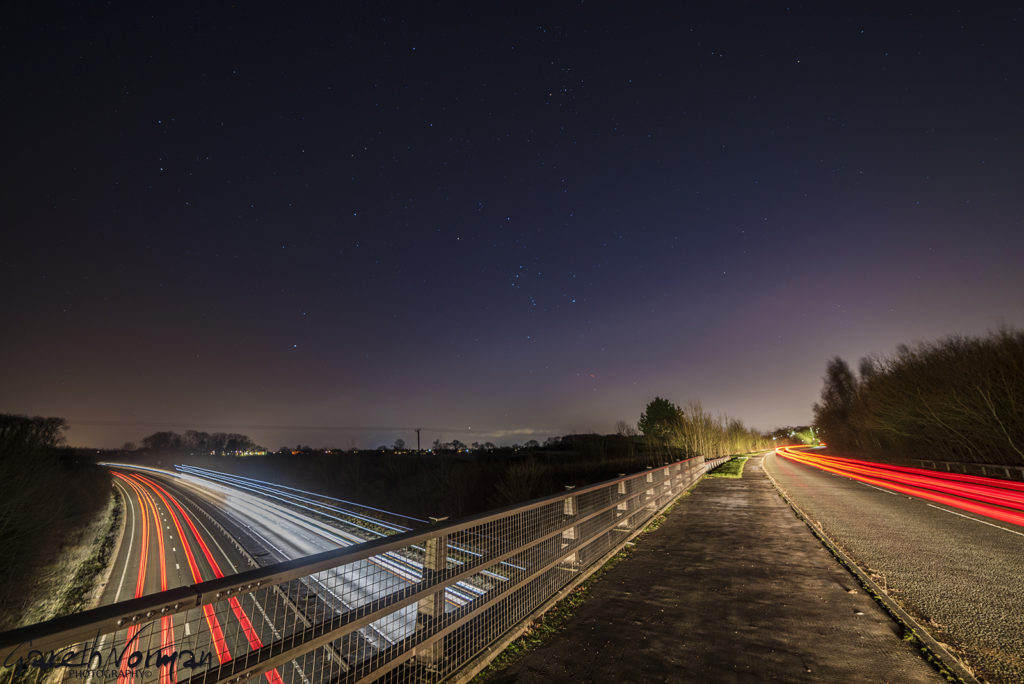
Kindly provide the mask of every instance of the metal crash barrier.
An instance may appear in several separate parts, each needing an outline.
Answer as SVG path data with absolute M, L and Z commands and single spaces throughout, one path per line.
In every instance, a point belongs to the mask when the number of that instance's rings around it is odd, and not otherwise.
M 514 506 L 381 539 L 103 607 L 0 634 L 0 682 L 35 681 L 43 676 L 94 682 L 118 680 L 119 684 L 237 682 L 264 679 L 270 683 L 308 684 L 331 681 L 436 682 L 451 676 L 645 526 L 657 513 L 724 459 L 693 458 Z

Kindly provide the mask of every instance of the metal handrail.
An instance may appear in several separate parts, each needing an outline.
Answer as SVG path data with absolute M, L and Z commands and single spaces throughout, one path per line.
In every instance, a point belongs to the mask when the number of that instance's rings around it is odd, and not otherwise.
M 581 515 L 568 517 L 562 525 L 546 527 L 543 534 L 502 548 L 500 553 L 485 553 L 456 567 L 424 575 L 420 581 L 361 606 L 328 616 L 226 663 L 189 678 L 188 682 L 233 681 L 254 676 L 316 649 L 448 588 L 486 569 L 552 540 L 626 503 L 645 498 L 650 488 L 660 485 L 674 486 L 665 472 L 685 467 L 692 477 L 682 485 L 684 489 L 725 458 L 706 461 L 697 457 L 563 492 L 460 519 L 314 555 L 102 607 L 10 631 L 0 634 L 0 666 L 25 643 L 40 652 L 54 651 L 105 634 L 180 613 L 260 589 L 272 587 L 440 538 L 446 538 L 533 511 L 613 487 L 619 488 L 641 477 L 649 480 L 657 473 L 660 481 Z M 585 539 L 562 545 L 564 554 L 497 590 L 488 590 L 485 601 L 476 604 L 457 621 L 438 625 L 421 633 L 417 627 L 416 649 L 437 642 L 464 623 L 548 571 L 618 525 L 615 520 Z M 383 670 L 391 669 L 408 658 L 399 657 Z

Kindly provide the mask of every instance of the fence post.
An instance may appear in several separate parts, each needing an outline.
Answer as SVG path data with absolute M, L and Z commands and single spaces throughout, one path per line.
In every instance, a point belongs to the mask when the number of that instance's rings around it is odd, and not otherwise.
M 577 497 L 570 496 L 563 499 L 563 515 L 567 523 L 569 519 L 575 518 L 578 512 Z M 562 537 L 561 548 L 564 549 L 572 545 L 577 540 L 577 529 L 575 525 L 562 532 L 561 537 Z M 563 559 L 569 568 L 575 569 L 577 564 L 577 555 L 574 550 Z M 566 485 L 565 490 L 570 491 L 576 487 L 570 485 Z
M 447 567 L 447 556 L 448 540 L 446 534 L 429 538 L 425 543 L 425 555 L 423 563 L 423 580 L 428 583 L 436 582 L 438 577 Z M 429 634 L 444 616 L 445 611 L 444 588 L 426 596 L 417 603 L 416 631 L 425 631 Z M 440 639 L 426 645 L 417 651 L 417 661 L 424 665 L 428 671 L 436 672 L 444 653 L 444 639 Z M 429 517 L 433 526 L 448 519 L 444 517 Z
M 656 500 L 652 502 L 655 497 L 655 487 L 653 483 L 654 481 L 652 467 L 647 465 L 647 470 L 645 478 L 645 482 L 651 485 L 646 489 L 644 497 L 645 507 L 651 507 L 646 504 L 650 504 L 656 511 L 657 507 L 657 503 Z
M 616 517 L 620 517 L 629 511 L 629 501 L 626 497 L 628 493 L 627 483 L 624 479 L 620 479 L 617 486 L 617 494 L 621 500 L 616 507 Z M 619 473 L 618 478 L 625 478 L 625 473 Z

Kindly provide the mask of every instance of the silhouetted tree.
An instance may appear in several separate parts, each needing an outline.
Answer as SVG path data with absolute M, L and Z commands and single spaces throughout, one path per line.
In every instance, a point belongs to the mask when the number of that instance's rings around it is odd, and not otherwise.
M 666 399 L 659 397 L 655 397 L 642 413 L 638 422 L 638 428 L 645 437 L 666 444 L 672 442 L 677 436 L 682 426 L 682 412 L 680 408 Z
M 186 447 L 191 450 L 198 453 L 208 452 L 213 451 L 210 442 L 210 437 L 209 433 L 192 430 L 186 430 L 184 437 L 184 442 Z
M 867 359 L 861 362 L 859 383 L 837 358 L 830 362 L 820 405 L 815 405 L 815 416 L 825 441 L 841 449 L 855 450 L 882 457 L 900 457 L 1019 465 L 1024 463 L 1024 332 L 1001 330 L 984 338 L 952 337 L 915 346 L 900 345 L 893 357 Z
M 828 362 L 821 397 L 821 402 L 814 405 L 814 417 L 823 439 L 829 444 L 842 449 L 858 449 L 858 441 L 851 423 L 857 392 L 857 381 L 847 363 L 839 357 L 835 357 Z
M 171 431 L 160 431 L 142 439 L 142 444 L 145 449 L 156 451 L 163 451 L 180 450 L 184 444 L 181 435 Z

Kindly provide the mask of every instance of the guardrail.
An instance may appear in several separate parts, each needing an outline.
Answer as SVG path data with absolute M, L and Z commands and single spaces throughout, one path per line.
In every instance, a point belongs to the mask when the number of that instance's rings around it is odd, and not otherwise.
M 932 470 L 983 476 L 1014 481 L 1024 481 L 1024 466 L 945 461 L 930 459 L 912 459 L 911 464 L 916 467 Z
M 107 606 L 0 634 L 0 665 L 11 670 L 10 681 L 53 671 L 66 680 L 69 675 L 89 684 L 102 681 L 208 684 L 265 678 L 270 684 L 336 681 L 436 682 L 450 676 L 641 529 L 651 518 L 712 468 L 726 460 L 695 458 L 449 523 L 442 521 L 430 527 Z

